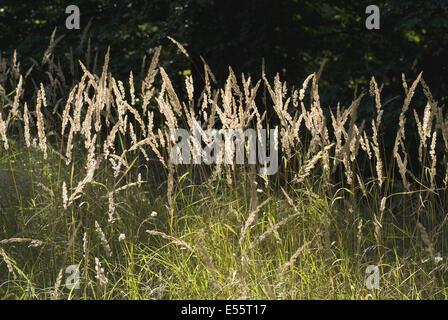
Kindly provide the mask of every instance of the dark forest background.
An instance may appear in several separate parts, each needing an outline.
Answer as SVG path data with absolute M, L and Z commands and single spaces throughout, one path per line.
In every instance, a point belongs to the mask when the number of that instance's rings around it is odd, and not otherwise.
M 83 61 L 86 54 L 88 38 L 90 38 L 92 56 L 98 55 L 101 62 L 109 45 L 111 49 L 111 72 L 119 78 L 126 79 L 130 70 L 140 70 L 143 56 L 150 58 L 153 48 L 162 44 L 161 63 L 173 78 L 178 76 L 178 84 L 182 83 L 182 75 L 192 72 L 198 82 L 203 71 L 201 56 L 207 61 L 220 84 L 227 78 L 229 64 L 238 76 L 242 72 L 260 79 L 263 59 L 269 80 L 277 73 L 292 86 L 299 86 L 307 75 L 318 70 L 323 60 L 328 59 L 320 81 L 321 102 L 325 106 L 335 106 L 339 100 L 344 106 L 350 103 L 355 92 L 367 91 L 371 75 L 384 87 L 382 94 L 383 101 L 387 101 L 403 93 L 400 74 L 405 73 L 407 80 L 413 80 L 421 71 L 435 98 L 443 104 L 448 99 L 448 0 L 408 1 L 397 0 L 368 2 L 364 1 L 282 0 L 247 0 L 243 1 L 187 0 L 183 1 L 147 0 L 94 1 L 90 0 L 63 1 L 58 0 L 3 0 L 0 4 L 0 52 L 9 57 L 16 48 L 23 72 L 32 64 L 31 58 L 39 61 L 48 44 L 52 31 L 57 27 L 56 38 L 62 36 L 55 49 L 62 56 L 71 49 Z M 65 26 L 65 8 L 71 4 L 78 5 L 81 13 L 81 30 L 67 30 Z M 381 30 L 367 30 L 365 26 L 366 8 L 371 3 L 381 8 Z M 168 40 L 169 35 L 183 44 L 190 54 L 190 60 L 180 53 L 176 46 Z M 396 107 L 398 115 L 402 99 L 389 102 L 388 108 Z M 83 46 L 78 45 L 84 32 L 86 36 Z M 68 59 L 61 59 L 61 64 L 68 64 Z

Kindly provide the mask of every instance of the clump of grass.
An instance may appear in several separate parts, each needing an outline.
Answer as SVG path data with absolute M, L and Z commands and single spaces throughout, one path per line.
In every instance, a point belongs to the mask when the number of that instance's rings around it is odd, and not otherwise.
M 359 121 L 357 111 L 364 100 L 363 94 L 355 98 L 348 108 L 338 106 L 328 120 L 319 99 L 318 83 L 324 67 L 305 78 L 301 90 L 291 89 L 277 75 L 271 83 L 264 74 L 258 81 L 242 75 L 239 80 L 230 67 L 225 85 L 218 88 L 210 67 L 204 62 L 204 88 L 196 102 L 192 76 L 185 77 L 185 98 L 177 91 L 165 69 L 157 63 L 161 48 L 156 49 L 146 73 L 139 84 L 133 73 L 123 82 L 109 73 L 110 53 L 108 49 L 100 75 L 88 70 L 89 63 L 80 62 L 81 77 L 70 86 L 64 80 L 64 71 L 55 62 L 52 51 L 56 41 L 54 32 L 41 64 L 50 66 L 52 76 L 48 82 L 42 80 L 31 98 L 24 96 L 24 90 L 33 75 L 32 69 L 22 76 L 15 54 L 8 67 L 1 70 L 9 81 L 0 87 L 14 86 L 13 96 L 3 94 L 0 112 L 0 137 L 3 141 L 0 156 L 0 256 L 0 294 L 6 298 L 35 299 L 161 299 L 246 299 L 372 299 L 446 298 L 446 194 L 448 175 L 448 125 L 420 73 L 409 88 L 403 74 L 404 99 L 391 155 L 385 154 L 382 118 L 385 111 L 381 101 L 381 89 L 373 77 L 370 83 L 370 94 L 374 99 L 377 117 L 369 123 Z M 193 165 L 174 165 L 169 156 L 174 143 L 172 132 L 181 127 L 200 133 L 203 144 L 193 138 L 189 143 L 201 156 L 213 140 L 204 129 L 260 129 L 267 126 L 277 129 L 274 136 L 282 159 L 278 173 L 272 176 L 256 173 L 257 165 L 220 162 L 210 165 L 192 161 Z M 420 85 L 427 99 L 423 120 L 412 110 L 420 139 L 418 154 L 419 171 L 409 167 L 405 116 Z M 370 290 L 365 286 L 367 266 L 374 264 L 381 269 L 381 289 Z M 79 288 L 70 288 L 64 271 L 69 266 L 78 266 Z M 264 112 L 255 104 L 260 85 L 265 86 L 270 97 Z M 171 39 L 188 58 L 188 53 L 177 41 Z M 304 102 L 308 87 L 310 101 Z

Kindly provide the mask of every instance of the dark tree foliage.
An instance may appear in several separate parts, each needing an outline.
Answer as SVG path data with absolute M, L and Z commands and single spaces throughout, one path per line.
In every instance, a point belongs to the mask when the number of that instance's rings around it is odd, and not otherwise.
M 71 49 L 84 62 L 87 48 L 87 39 L 90 38 L 92 56 L 98 55 L 100 64 L 109 45 L 111 49 L 111 71 L 120 78 L 126 78 L 130 70 L 139 71 L 143 55 L 151 55 L 151 49 L 159 45 L 163 46 L 161 61 L 171 76 L 193 72 L 198 86 L 203 72 L 201 56 L 206 60 L 221 84 L 228 74 L 229 64 L 238 76 L 242 71 L 257 78 L 261 77 L 262 59 L 264 59 L 269 80 L 277 73 L 292 86 L 299 86 L 307 75 L 318 70 L 323 59 L 328 59 L 320 82 L 322 105 L 334 107 L 339 100 L 344 106 L 351 102 L 354 92 L 367 91 L 370 77 L 375 76 L 378 82 L 384 84 L 383 99 L 387 101 L 403 93 L 401 86 L 401 73 L 411 80 L 421 71 L 435 98 L 444 103 L 448 97 L 448 33 L 448 0 L 406 1 L 400 0 L 374 1 L 381 11 L 381 30 L 367 30 L 365 26 L 366 6 L 374 3 L 363 1 L 286 0 L 228 0 L 224 1 L 206 0 L 98 0 L 78 0 L 69 2 L 58 0 L 3 0 L 0 6 L 0 52 L 10 55 L 16 48 L 24 70 L 31 62 L 29 58 L 40 59 L 49 41 L 51 32 L 57 27 L 57 36 L 64 36 L 55 49 L 62 54 Z M 81 30 L 66 30 L 65 25 L 65 8 L 70 4 L 77 4 L 81 12 Z M 171 36 L 183 44 L 190 53 L 191 59 L 185 58 L 166 37 Z M 80 38 L 89 24 L 88 35 L 83 47 L 79 47 Z M 398 110 L 403 99 L 395 99 L 387 105 Z M 374 108 L 365 108 L 363 116 L 368 117 Z M 180 75 L 177 83 L 183 83 Z

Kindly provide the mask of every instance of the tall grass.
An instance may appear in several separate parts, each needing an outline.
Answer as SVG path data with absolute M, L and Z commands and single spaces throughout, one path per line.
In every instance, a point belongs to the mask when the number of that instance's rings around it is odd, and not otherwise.
M 56 41 L 54 32 L 41 63 L 22 74 L 15 54 L 10 60 L 0 57 L 0 136 L 2 143 L 0 158 L 0 293 L 4 298 L 37 299 L 241 299 L 254 298 L 277 299 L 419 299 L 448 298 L 446 284 L 448 149 L 448 126 L 441 107 L 434 99 L 421 74 L 408 84 L 403 74 L 404 97 L 395 137 L 384 136 L 381 90 L 373 76 L 370 82 L 370 95 L 374 101 L 376 116 L 369 122 L 358 118 L 358 107 L 369 98 L 362 93 L 346 108 L 339 106 L 328 115 L 320 103 L 318 85 L 322 70 L 307 77 L 300 89 L 292 89 L 277 76 L 271 81 L 263 73 L 260 79 L 235 75 L 231 68 L 224 86 L 218 87 L 211 69 L 205 62 L 203 80 L 185 76 L 185 96 L 179 94 L 166 71 L 158 62 L 161 48 L 156 49 L 139 82 L 131 71 L 127 80 L 116 79 L 109 71 L 110 51 L 106 53 L 101 72 L 89 71 L 89 63 L 79 62 L 80 77 L 76 81 L 74 55 L 66 55 L 73 63 L 68 74 L 52 54 Z M 192 148 L 203 149 L 210 141 L 205 129 L 259 129 L 268 127 L 277 129 L 281 164 L 277 175 L 262 176 L 255 167 L 264 165 L 211 164 L 174 165 L 169 156 L 174 143 L 171 135 L 177 127 L 200 132 L 203 142 L 190 141 Z M 367 265 L 377 265 L 380 270 L 380 288 L 373 290 L 366 288 Z M 78 289 L 68 289 L 66 269 L 70 264 L 80 266 L 80 285 Z M 427 100 L 422 119 L 412 106 L 414 93 L 421 88 Z M 412 114 L 420 141 L 410 141 L 407 132 Z M 257 104 L 260 88 L 266 89 L 265 108 Z M 34 69 L 48 70 L 38 84 L 33 77 Z M 418 154 L 409 154 L 408 144 L 418 144 Z M 392 153 L 387 153 L 386 140 L 394 141 Z M 203 81 L 203 91 L 194 93 L 199 86 L 193 81 Z M 173 39 L 187 57 L 187 51 Z M 69 84 L 67 74 L 74 80 Z

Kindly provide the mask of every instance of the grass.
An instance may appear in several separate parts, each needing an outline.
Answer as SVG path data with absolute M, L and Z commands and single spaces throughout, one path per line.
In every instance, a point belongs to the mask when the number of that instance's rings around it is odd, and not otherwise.
M 21 75 L 15 58 L 2 64 L 5 78 L 2 88 L 12 87 L 11 94 L 1 96 L 0 136 L 3 144 L 0 154 L 0 295 L 3 299 L 447 299 L 447 238 L 447 176 L 448 126 L 421 75 L 409 86 L 403 77 L 405 93 L 393 150 L 387 151 L 381 120 L 384 111 L 376 79 L 372 78 L 370 95 L 375 99 L 376 116 L 371 123 L 359 121 L 356 111 L 364 96 L 357 97 L 348 108 L 339 108 L 328 118 L 319 104 L 318 83 L 321 72 L 308 76 L 301 90 L 291 90 L 276 77 L 272 84 L 265 77 L 257 83 L 242 76 L 240 80 L 230 71 L 225 87 L 216 89 L 210 68 L 205 64 L 204 90 L 199 101 L 194 101 L 192 78 L 186 76 L 185 99 L 178 95 L 167 74 L 157 64 L 158 48 L 140 85 L 136 87 L 133 75 L 123 83 L 108 73 L 109 51 L 101 74 L 92 74 L 80 63 L 83 76 L 70 86 L 57 82 L 65 73 L 53 63 L 51 51 L 47 51 L 45 63 L 55 77 L 35 87 L 33 95 L 25 96 L 34 73 Z M 254 165 L 172 165 L 168 156 L 172 143 L 168 134 L 178 127 L 193 128 L 194 119 L 202 121 L 204 128 L 278 128 L 280 166 L 277 175 L 261 176 Z M 428 101 L 422 119 L 416 112 L 414 117 L 421 148 L 418 155 L 409 153 L 408 117 L 413 95 L 420 85 Z M 379 288 L 370 290 L 366 285 L 372 275 L 366 272 L 372 264 L 379 269 Z M 266 114 L 255 104 L 257 92 L 263 86 L 267 93 Z M 79 272 L 79 287 L 70 286 L 77 268 Z

